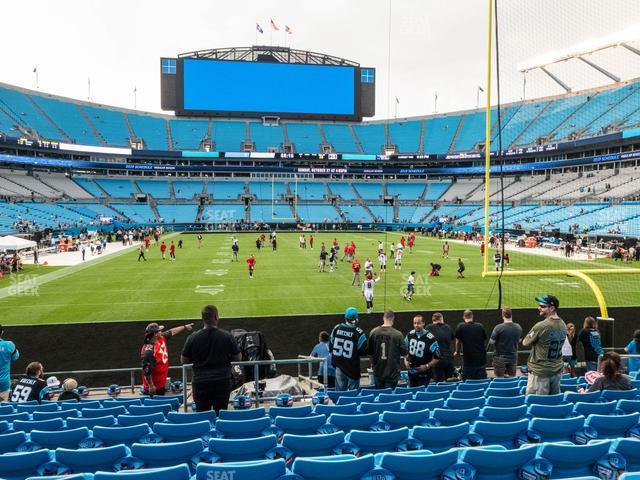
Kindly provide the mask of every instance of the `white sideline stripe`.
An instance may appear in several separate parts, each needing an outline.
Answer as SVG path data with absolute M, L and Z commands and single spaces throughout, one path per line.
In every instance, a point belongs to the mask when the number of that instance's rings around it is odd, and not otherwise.
M 15 296 L 12 292 L 20 292 L 22 288 L 28 288 L 32 289 L 53 281 L 60 279 L 100 264 L 123 255 L 129 253 L 133 250 L 139 248 L 139 242 L 137 245 L 129 246 L 116 252 L 107 254 L 103 257 L 93 258 L 83 263 L 78 264 L 74 266 L 65 267 L 46 274 L 34 277 L 30 277 L 17 284 L 0 289 L 0 299 Z M 165 236 L 162 238 L 172 238 L 180 233 L 173 233 Z M 29 276 L 27 273 L 25 276 Z

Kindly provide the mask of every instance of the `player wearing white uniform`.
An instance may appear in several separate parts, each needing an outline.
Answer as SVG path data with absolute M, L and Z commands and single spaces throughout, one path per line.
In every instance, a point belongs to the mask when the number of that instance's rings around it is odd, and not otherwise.
M 383 253 L 384 251 L 384 245 L 382 241 L 379 241 L 378 244 L 378 253 L 379 255 Z
M 402 270 L 401 269 L 402 264 L 403 248 L 402 246 L 399 242 L 396 248 L 396 254 L 395 258 L 394 269 Z
M 373 262 L 369 259 L 371 258 L 367 258 L 364 265 L 365 271 L 365 276 L 368 276 L 369 274 L 373 274 Z
M 364 297 L 366 301 L 367 313 L 373 313 L 373 302 L 374 290 L 375 284 L 380 280 L 380 276 L 374 279 L 372 273 L 368 273 L 366 278 L 362 285 L 362 292 Z
M 385 272 L 386 270 L 386 256 L 384 252 L 380 252 L 382 253 L 379 253 L 378 258 L 381 272 Z

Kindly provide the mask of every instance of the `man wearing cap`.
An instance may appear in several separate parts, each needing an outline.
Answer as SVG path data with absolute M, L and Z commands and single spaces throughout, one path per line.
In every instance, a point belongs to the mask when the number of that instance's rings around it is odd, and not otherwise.
M 336 378 L 335 382 L 337 391 L 353 390 L 359 388 L 360 380 L 360 357 L 366 355 L 368 351 L 366 333 L 357 325 L 358 317 L 358 313 L 357 309 L 353 307 L 349 307 L 345 312 L 345 322 L 339 324 L 334 327 L 330 336 L 330 349 L 332 356 L 332 363 L 335 368 L 335 374 Z
M 152 396 L 165 394 L 165 387 L 169 366 L 169 358 L 167 346 L 167 340 L 174 335 L 186 331 L 191 331 L 193 323 L 178 327 L 165 331 L 163 326 L 153 322 L 146 327 L 144 343 L 141 350 L 142 367 L 143 377 L 143 390 Z
M 16 361 L 19 359 L 20 355 L 14 343 L 13 342 L 2 339 L 3 332 L 3 328 L 0 324 L 0 401 L 7 401 L 9 396 L 11 384 L 10 381 L 10 371 L 11 363 Z
M 534 298 L 538 303 L 539 315 L 544 317 L 544 320 L 537 322 L 525 337 L 522 342 L 525 347 L 530 347 L 531 351 L 528 362 L 528 380 L 525 394 L 551 395 L 560 393 L 560 380 L 563 368 L 562 348 L 567 334 L 567 329 L 563 320 L 558 315 L 559 301 L 554 295 L 547 295 Z

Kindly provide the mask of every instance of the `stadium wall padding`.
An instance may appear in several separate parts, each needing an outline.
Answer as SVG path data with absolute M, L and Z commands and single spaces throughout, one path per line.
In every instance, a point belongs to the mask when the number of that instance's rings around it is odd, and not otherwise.
M 22 373 L 29 362 L 42 361 L 46 372 L 109 369 L 135 367 L 140 366 L 140 354 L 146 322 L 140 321 L 51 325 L 6 326 L 3 338 L 15 342 L 20 352 L 20 359 L 12 366 L 11 375 Z M 265 334 L 268 345 L 277 359 L 295 358 L 300 354 L 309 354 L 317 342 L 319 331 L 329 331 L 344 318 L 340 315 L 310 315 L 304 316 L 235 318 L 222 319 L 220 326 L 227 330 L 241 328 L 249 331 L 260 330 Z M 615 347 L 624 347 L 630 340 L 635 329 L 639 328 L 637 307 L 613 307 L 608 310 L 615 319 Z M 130 385 L 130 374 L 83 374 L 71 375 L 87 386 L 104 386 L 114 383 Z M 566 322 L 573 322 L 579 331 L 586 315 L 597 316 L 597 307 L 561 309 L 559 313 Z M 396 328 L 406 334 L 412 327 L 412 317 L 418 313 L 422 314 L 429 324 L 433 311 L 396 312 Z M 518 309 L 514 311 L 514 320 L 522 326 L 525 334 L 539 318 L 536 309 Z M 498 321 L 497 309 L 489 310 L 474 310 L 475 319 L 483 324 L 488 336 Z M 181 350 L 187 335 L 179 334 L 168 342 L 171 366 L 179 366 Z M 360 325 L 367 332 L 381 323 L 382 313 L 361 314 Z M 446 322 L 454 329 L 462 318 L 462 310 L 442 311 Z M 601 322 L 600 327 L 604 347 L 612 346 L 612 327 Z M 188 323 L 183 320 L 163 322 L 167 329 Z M 296 368 L 280 369 L 284 373 L 295 374 Z M 172 376 L 179 380 L 179 371 L 171 371 Z M 136 374 L 136 383 L 142 382 L 139 370 Z M 195 327 L 200 329 L 201 321 L 195 318 Z M 526 363 L 526 355 L 521 355 L 520 364 Z

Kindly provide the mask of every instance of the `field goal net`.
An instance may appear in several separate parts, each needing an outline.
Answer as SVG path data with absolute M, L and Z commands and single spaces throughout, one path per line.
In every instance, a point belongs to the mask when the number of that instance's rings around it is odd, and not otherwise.
M 640 124 L 640 9 L 635 1 L 580 0 L 523 2 L 519 0 L 487 0 L 487 83 L 477 89 L 486 96 L 485 122 L 484 263 L 482 276 L 495 279 L 498 305 L 534 302 L 533 298 L 549 293 L 559 297 L 562 306 L 594 307 L 594 316 L 609 318 L 608 306 L 637 306 L 640 301 L 640 271 L 638 262 L 629 257 L 637 242 L 630 237 L 640 230 L 640 221 L 627 206 L 634 165 L 628 161 L 602 162 L 585 158 L 577 166 L 560 146 L 564 143 L 606 135 Z M 532 152 L 531 166 L 520 176 L 505 175 L 503 165 L 518 150 Z M 543 165 L 538 158 L 553 162 L 553 169 Z M 593 148 L 594 155 L 613 153 Z

